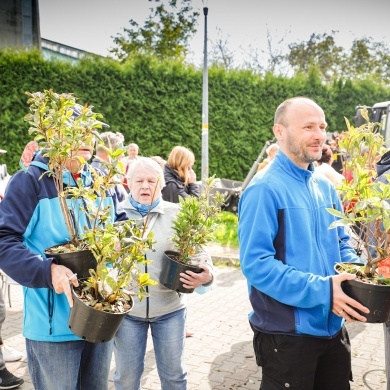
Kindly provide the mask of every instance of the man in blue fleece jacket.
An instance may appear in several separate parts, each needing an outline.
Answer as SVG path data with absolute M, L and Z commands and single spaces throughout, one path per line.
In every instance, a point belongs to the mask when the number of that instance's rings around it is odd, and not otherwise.
M 24 286 L 24 301 L 23 334 L 26 339 L 26 349 L 30 376 L 35 389 L 46 390 L 108 390 L 108 378 L 113 347 L 113 342 L 100 343 L 94 344 L 81 339 L 71 332 L 68 326 L 68 321 L 72 300 L 70 284 L 78 285 L 77 280 L 69 268 L 55 263 L 52 258 L 46 258 L 44 252 L 46 248 L 69 241 L 70 237 L 62 214 L 56 188 L 51 175 L 44 174 L 48 169 L 48 159 L 38 152 L 27 169 L 17 172 L 8 183 L 3 201 L 0 204 L 0 267 L 13 279 Z M 91 145 L 84 144 L 77 150 L 72 150 L 72 159 L 69 158 L 64 175 L 64 185 L 76 186 L 75 178 L 79 177 L 85 186 L 91 186 L 93 179 L 89 165 L 72 164 L 77 156 L 86 162 L 92 158 L 93 149 Z M 115 191 L 108 191 L 104 203 L 112 209 L 112 220 L 127 220 L 126 214 L 118 210 Z M 78 231 L 82 232 L 88 221 L 88 214 L 80 214 Z M 73 115 L 79 115 L 74 107 Z
M 242 195 L 239 204 L 239 231 L 241 268 L 248 282 L 249 297 L 253 308 L 249 318 L 254 334 L 254 345 L 257 363 L 262 367 L 262 383 L 260 389 L 267 390 L 291 389 L 308 390 L 349 390 L 352 377 L 349 337 L 344 326 L 344 321 L 367 320 L 356 309 L 366 314 L 369 310 L 342 292 L 341 282 L 355 277 L 348 274 L 335 275 L 334 266 L 336 262 L 360 260 L 348 243 L 349 237 L 343 228 L 328 229 L 335 218 L 325 209 L 333 207 L 342 210 L 339 198 L 331 182 L 314 171 L 313 162 L 321 158 L 322 146 L 325 141 L 327 124 L 323 110 L 313 100 L 303 97 L 287 99 L 276 110 L 273 130 L 280 149 L 268 170 L 257 174 Z

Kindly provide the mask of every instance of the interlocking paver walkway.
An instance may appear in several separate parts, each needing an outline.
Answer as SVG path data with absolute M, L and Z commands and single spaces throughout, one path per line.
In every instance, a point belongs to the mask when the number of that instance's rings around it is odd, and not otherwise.
M 231 267 L 217 267 L 214 289 L 205 295 L 192 294 L 188 296 L 188 329 L 194 332 L 194 336 L 186 340 L 186 363 L 188 370 L 188 390 L 227 390 L 259 389 L 261 378 L 260 370 L 255 363 L 252 347 L 252 334 L 247 321 L 247 315 L 250 310 L 245 279 L 239 269 Z M 356 323 L 348 325 L 352 346 L 354 383 L 350 386 L 352 390 L 364 389 L 385 390 L 383 335 L 382 324 L 371 324 Z M 11 285 L 12 307 L 7 309 L 7 316 L 3 329 L 3 338 L 5 342 L 21 351 L 25 351 L 24 339 L 21 333 L 22 319 L 22 287 Z M 159 390 L 160 386 L 155 364 L 152 346 L 149 339 L 146 358 L 146 367 L 142 385 L 143 390 Z M 25 383 L 19 389 L 24 390 L 33 390 L 28 371 L 25 355 L 21 362 L 7 363 L 7 368 L 16 375 L 23 376 Z M 114 358 L 112 362 L 111 379 L 115 368 Z M 108 388 L 114 389 L 112 379 Z

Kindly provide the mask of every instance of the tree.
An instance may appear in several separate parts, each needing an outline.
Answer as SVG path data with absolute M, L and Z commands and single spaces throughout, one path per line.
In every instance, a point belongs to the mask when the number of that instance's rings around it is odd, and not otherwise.
M 283 51 L 283 47 L 287 36 L 291 31 L 289 30 L 284 33 L 283 37 L 278 40 L 275 44 L 272 36 L 267 25 L 266 35 L 267 33 L 267 42 L 265 50 L 256 48 L 251 45 L 250 44 L 248 50 L 242 49 L 246 55 L 248 59 L 244 61 L 244 68 L 259 73 L 286 74 L 286 56 Z
M 309 40 L 310 41 L 294 43 L 288 46 L 290 51 L 287 55 L 286 58 L 291 67 L 297 72 L 307 73 L 310 67 L 314 65 L 319 69 L 321 75 L 325 81 L 330 81 L 341 76 L 345 57 L 344 49 L 340 46 L 336 45 L 335 40 L 336 31 L 332 31 L 331 34 L 312 34 Z
M 312 34 L 309 40 L 295 43 L 289 45 L 290 52 L 285 57 L 294 71 L 299 72 L 307 73 L 311 66 L 315 66 L 319 71 L 324 82 L 331 82 L 340 78 L 347 79 L 364 79 L 369 78 L 386 85 L 390 85 L 390 51 L 386 43 L 382 42 L 374 42 L 371 37 L 366 37 L 355 39 L 352 43 L 351 49 L 347 50 L 335 44 L 336 30 L 329 34 Z
M 124 28 L 124 33 L 112 38 L 116 46 L 109 51 L 120 60 L 125 61 L 128 56 L 132 54 L 139 54 L 154 55 L 160 58 L 169 58 L 183 61 L 188 51 L 188 41 L 197 32 L 197 19 L 199 12 L 193 10 L 190 0 L 168 0 L 168 6 L 172 10 L 168 10 L 162 0 L 147 0 L 151 3 L 154 3 L 149 16 L 142 27 L 134 20 L 130 19 L 130 28 Z
M 229 35 L 226 39 L 222 37 L 222 31 L 218 27 L 217 32 L 217 38 L 215 42 L 211 42 L 212 46 L 211 56 L 210 63 L 215 66 L 221 67 L 227 70 L 231 69 L 233 67 L 234 59 L 234 54 L 229 48 L 229 40 L 228 42 Z
M 347 77 L 356 79 L 357 78 L 367 78 L 367 76 L 371 76 L 378 82 L 390 85 L 390 50 L 384 42 L 374 42 L 371 37 L 368 38 L 364 37 L 353 41 L 348 61 L 345 67 L 345 73 Z

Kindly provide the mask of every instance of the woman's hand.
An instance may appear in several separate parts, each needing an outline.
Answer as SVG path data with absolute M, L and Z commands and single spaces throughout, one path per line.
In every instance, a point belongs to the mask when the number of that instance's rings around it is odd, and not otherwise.
M 198 266 L 204 270 L 200 273 L 196 273 L 188 270 L 184 273 L 180 273 L 180 280 L 183 284 L 183 287 L 189 289 L 197 288 L 201 285 L 209 283 L 213 280 L 213 277 L 208 266 L 201 264 Z
M 196 175 L 195 171 L 191 168 L 189 168 L 189 181 L 187 182 L 191 183 L 195 183 L 196 181 Z

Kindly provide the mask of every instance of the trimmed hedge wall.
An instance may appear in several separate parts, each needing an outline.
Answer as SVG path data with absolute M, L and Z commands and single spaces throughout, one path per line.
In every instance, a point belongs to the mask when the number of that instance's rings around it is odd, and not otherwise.
M 71 92 L 80 98 L 80 102 L 94 105 L 96 111 L 104 115 L 104 121 L 110 124 L 112 130 L 124 133 L 126 143 L 135 142 L 140 146 L 140 154 L 145 156 L 160 155 L 166 159 L 173 146 L 180 145 L 188 147 L 196 154 L 196 170 L 199 180 L 201 167 L 202 83 L 202 70 L 175 62 L 160 62 L 150 57 L 138 57 L 121 64 L 114 60 L 97 57 L 86 58 L 76 65 L 64 62 L 43 60 L 39 51 L 0 50 L 0 147 L 9 152 L 1 157 L 0 163 L 6 163 L 11 174 L 18 169 L 19 157 L 29 139 L 28 124 L 22 119 L 28 110 L 26 91 L 32 92 L 51 88 L 58 93 Z M 275 109 L 286 98 L 299 95 L 311 97 L 320 104 L 325 111 L 330 131 L 342 131 L 345 127 L 344 116 L 353 121 L 356 105 L 373 103 L 390 99 L 390 90 L 369 81 L 339 81 L 330 86 L 322 84 L 314 69 L 309 74 L 288 78 L 280 77 L 269 74 L 263 77 L 241 70 L 227 71 L 215 68 L 209 68 L 209 173 L 218 177 L 243 181 L 267 140 L 273 139 L 272 126 Z

